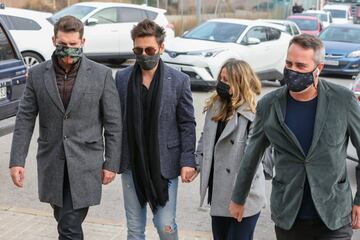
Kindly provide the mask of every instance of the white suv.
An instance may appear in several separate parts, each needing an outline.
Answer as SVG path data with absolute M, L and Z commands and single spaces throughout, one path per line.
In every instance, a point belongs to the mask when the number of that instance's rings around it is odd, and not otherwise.
M 130 32 L 133 26 L 144 19 L 149 18 L 165 28 L 167 37 L 165 41 L 174 37 L 174 31 L 171 25 L 165 16 L 166 10 L 150 7 L 143 5 L 115 3 L 95 2 L 84 2 L 75 4 L 56 13 L 50 18 L 50 22 L 54 23 L 60 18 L 66 15 L 71 15 L 80 19 L 85 24 L 85 33 L 86 43 L 84 49 L 84 53 L 91 59 L 104 62 L 122 62 L 129 58 L 135 58 L 132 51 L 133 45 Z
M 0 18 L 2 19 L 9 30 L 17 45 L 24 59 L 25 64 L 30 67 L 50 58 L 54 49 L 51 38 L 53 34 L 53 27 L 46 18 L 50 17 L 53 14 L 43 12 L 14 8 L 5 7 L 5 8 L 0 9 Z
M 191 80 L 192 85 L 213 86 L 215 85 L 222 65 L 230 58 L 241 59 L 248 62 L 262 80 L 279 80 L 282 85 L 283 73 L 288 45 L 292 36 L 282 30 L 284 27 L 258 20 L 222 19 L 211 19 L 190 31 L 186 33 L 181 37 L 174 38 L 165 45 L 165 52 L 162 56 L 163 61 L 173 67 L 189 75 Z

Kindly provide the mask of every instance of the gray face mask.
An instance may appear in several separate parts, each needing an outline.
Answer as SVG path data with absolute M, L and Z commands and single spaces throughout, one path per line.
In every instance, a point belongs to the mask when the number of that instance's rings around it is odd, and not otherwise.
M 143 70 L 150 70 L 154 68 L 158 63 L 160 58 L 160 52 L 159 52 L 152 56 L 144 55 L 136 55 L 136 61 L 140 66 Z

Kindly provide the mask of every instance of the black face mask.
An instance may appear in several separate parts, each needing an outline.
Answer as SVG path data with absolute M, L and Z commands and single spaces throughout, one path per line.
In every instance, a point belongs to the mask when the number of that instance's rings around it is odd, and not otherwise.
M 314 76 L 313 74 L 317 67 L 312 71 L 311 72 L 303 73 L 291 70 L 285 67 L 284 70 L 284 80 L 290 91 L 295 92 L 300 92 L 304 90 L 314 83 Z
M 231 100 L 231 96 L 229 92 L 230 88 L 231 87 L 227 84 L 219 80 L 216 88 L 217 93 L 220 97 L 221 99 L 225 101 L 229 101 Z
M 144 55 L 137 55 L 136 58 L 136 62 L 139 63 L 139 64 L 143 70 L 150 70 L 154 68 L 158 63 L 160 59 L 160 52 L 159 52 L 152 56 Z

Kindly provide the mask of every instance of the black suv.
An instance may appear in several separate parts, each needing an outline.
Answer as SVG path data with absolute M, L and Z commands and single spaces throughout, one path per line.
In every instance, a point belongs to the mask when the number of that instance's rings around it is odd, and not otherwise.
M 0 18 L 0 120 L 8 117 L 16 115 L 19 102 L 22 96 L 25 87 L 27 70 L 21 55 L 16 46 L 14 41 L 6 27 L 3 21 Z

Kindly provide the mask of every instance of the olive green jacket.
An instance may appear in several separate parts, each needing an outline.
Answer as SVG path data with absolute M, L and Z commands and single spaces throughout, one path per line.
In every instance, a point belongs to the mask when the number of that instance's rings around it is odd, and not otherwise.
M 358 101 L 351 91 L 338 85 L 320 80 L 318 86 L 318 100 L 312 144 L 307 155 L 305 155 L 296 137 L 284 122 L 288 91 L 287 87 L 285 86 L 266 95 L 259 101 L 254 125 L 245 154 L 241 163 L 240 169 L 233 192 L 232 200 L 239 204 L 244 204 L 250 188 L 252 180 L 265 149 L 270 143 L 274 148 L 274 162 L 276 175 L 272 181 L 271 204 L 271 210 L 272 218 L 276 225 L 284 229 L 290 229 L 295 220 L 302 201 L 304 181 L 307 175 L 315 206 L 322 220 L 328 228 L 335 230 L 351 222 L 352 198 L 352 193 L 346 169 L 347 145 L 350 138 L 359 155 L 360 151 L 360 109 Z M 360 205 L 360 193 L 359 189 L 360 173 L 360 167 L 356 167 L 357 191 L 353 204 Z

